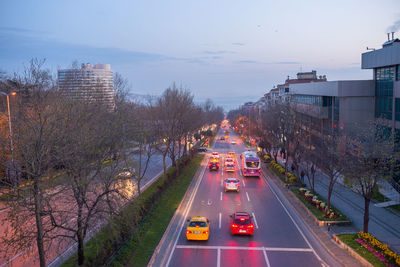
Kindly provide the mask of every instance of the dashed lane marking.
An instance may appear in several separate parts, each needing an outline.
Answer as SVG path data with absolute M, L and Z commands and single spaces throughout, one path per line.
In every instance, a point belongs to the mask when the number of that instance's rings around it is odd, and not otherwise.
M 252 212 L 252 214 L 254 221 L 255 224 L 257 229 L 259 228 L 258 225 L 254 212 Z
M 221 230 L 221 227 L 222 215 L 223 214 L 219 213 L 219 227 Z
M 249 197 L 248 192 L 246 192 L 246 196 L 248 201 L 250 202 L 250 198 Z
M 223 194 L 221 190 L 220 195 L 220 199 L 222 202 L 222 194 Z

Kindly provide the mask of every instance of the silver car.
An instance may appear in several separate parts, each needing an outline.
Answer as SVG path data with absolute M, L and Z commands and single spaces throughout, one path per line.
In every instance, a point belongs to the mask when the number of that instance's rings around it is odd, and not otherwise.
M 235 191 L 239 192 L 240 184 L 240 180 L 236 178 L 226 178 L 224 182 L 224 188 L 225 192 L 230 191 Z

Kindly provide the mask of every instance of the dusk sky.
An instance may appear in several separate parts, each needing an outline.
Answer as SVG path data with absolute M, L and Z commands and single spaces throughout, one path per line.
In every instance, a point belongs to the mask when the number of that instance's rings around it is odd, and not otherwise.
M 237 107 L 247 101 L 255 101 L 275 85 L 283 82 L 288 75 L 294 78 L 297 72 L 316 70 L 318 75 L 326 75 L 328 80 L 345 80 L 372 79 L 372 70 L 361 70 L 361 53 L 366 52 L 366 47 L 379 48 L 387 39 L 387 32 L 396 30 L 395 37 L 400 37 L 400 0 L 346 0 L 324 1 L 317 0 L 289 1 L 180 0 L 117 1 L 104 0 L 82 1 L 36 1 L 0 0 L 0 70 L 10 73 L 21 71 L 31 58 L 46 58 L 46 66 L 56 73 L 57 68 L 68 68 L 75 59 L 80 63 L 109 63 L 114 71 L 119 73 L 129 80 L 132 93 L 158 95 L 173 82 L 191 90 L 198 102 L 210 98 L 227 109 Z

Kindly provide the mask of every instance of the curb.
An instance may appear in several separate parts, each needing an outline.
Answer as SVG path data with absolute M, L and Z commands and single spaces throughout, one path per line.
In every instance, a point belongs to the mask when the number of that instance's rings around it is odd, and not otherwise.
M 371 263 L 361 256 L 352 248 L 343 242 L 334 234 L 333 233 L 332 237 L 335 242 L 342 248 L 349 252 L 349 254 L 355 258 L 357 260 L 364 266 L 369 267 L 373 267 L 373 265 Z
M 167 227 L 161 239 L 153 253 L 151 258 L 148 264 L 146 265 L 149 267 L 153 266 L 155 260 L 159 253 L 162 246 L 163 246 L 168 235 L 168 233 L 171 229 L 178 215 L 176 211 L 180 209 L 185 201 L 185 200 L 191 189 L 196 179 L 192 179 L 192 180 L 179 205 L 176 210 Z M 204 160 L 205 162 L 207 157 L 205 155 L 203 159 L 200 164 L 200 165 L 193 178 L 198 176 L 200 171 L 201 171 L 201 167 Z

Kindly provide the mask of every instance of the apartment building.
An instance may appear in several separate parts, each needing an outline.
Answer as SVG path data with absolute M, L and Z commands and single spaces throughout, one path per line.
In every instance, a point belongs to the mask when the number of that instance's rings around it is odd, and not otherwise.
M 115 91 L 113 83 L 113 73 L 109 64 L 97 64 L 93 65 L 88 63 L 86 64 L 82 64 L 80 68 L 64 69 L 58 70 L 58 86 L 66 95 L 75 99 L 93 101 L 97 101 L 106 105 L 112 110 L 115 106 Z

